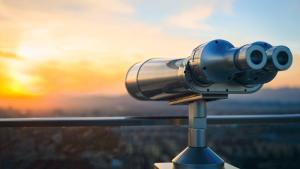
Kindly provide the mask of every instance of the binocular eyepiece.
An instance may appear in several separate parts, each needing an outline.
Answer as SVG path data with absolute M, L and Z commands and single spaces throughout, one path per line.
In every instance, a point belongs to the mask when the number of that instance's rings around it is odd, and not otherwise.
M 264 83 L 271 81 L 276 75 L 278 71 L 282 71 L 288 69 L 292 63 L 292 54 L 288 47 L 284 46 L 273 46 L 264 42 L 257 42 L 239 47 L 235 47 L 227 41 L 223 40 L 214 40 L 200 45 L 194 49 L 189 57 L 177 59 L 150 59 L 133 65 L 129 70 L 126 76 L 126 87 L 129 93 L 134 97 L 140 100 L 170 100 L 194 94 L 229 94 L 234 93 L 238 94 L 245 93 L 251 93 L 260 89 Z

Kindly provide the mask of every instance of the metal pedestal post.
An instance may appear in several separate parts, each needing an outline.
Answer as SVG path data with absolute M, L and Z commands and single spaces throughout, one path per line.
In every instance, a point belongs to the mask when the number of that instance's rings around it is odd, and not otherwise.
M 188 141 L 188 146 L 172 160 L 172 163 L 155 163 L 155 169 L 232 169 L 236 168 L 227 164 L 225 164 L 223 160 L 207 146 L 206 141 L 207 116 L 206 114 L 207 106 L 205 100 L 199 100 L 189 103 L 188 107 L 189 115 Z

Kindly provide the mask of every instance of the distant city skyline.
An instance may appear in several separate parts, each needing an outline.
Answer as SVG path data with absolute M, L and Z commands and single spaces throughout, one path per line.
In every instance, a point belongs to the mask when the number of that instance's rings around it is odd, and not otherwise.
M 221 38 L 232 42 L 237 46 L 246 43 L 263 40 L 275 45 L 281 44 L 290 47 L 294 55 L 294 63 L 288 71 L 279 73 L 275 80 L 264 86 L 267 88 L 300 87 L 300 38 L 300 1 L 295 0 L 279 1 L 222 0 L 162 1 L 114 0 L 110 1 L 98 0 L 75 0 L 71 1 L 63 0 L 0 0 L 0 101 L 9 102 L 15 99 L 28 101 L 43 98 L 50 98 L 55 96 L 96 94 L 103 95 L 124 95 L 126 91 L 124 85 L 124 79 L 128 68 L 135 63 L 151 57 L 187 57 L 195 46 L 210 40 Z

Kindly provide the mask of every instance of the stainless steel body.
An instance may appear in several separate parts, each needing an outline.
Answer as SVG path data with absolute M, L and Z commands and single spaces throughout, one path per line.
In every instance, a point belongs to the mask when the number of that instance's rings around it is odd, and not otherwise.
M 207 43 L 197 46 L 189 57 L 176 59 L 150 59 L 133 65 L 129 70 L 126 77 L 126 87 L 129 93 L 134 97 L 140 100 L 171 100 L 195 94 L 209 95 L 216 94 L 236 94 L 251 93 L 260 89 L 264 83 L 271 81 L 276 75 L 278 71 L 285 70 L 289 68 L 292 62 L 292 55 L 289 49 L 284 46 L 276 46 L 274 47 L 267 43 L 263 42 L 257 42 L 239 47 L 235 47 L 227 41 L 223 40 L 214 40 Z

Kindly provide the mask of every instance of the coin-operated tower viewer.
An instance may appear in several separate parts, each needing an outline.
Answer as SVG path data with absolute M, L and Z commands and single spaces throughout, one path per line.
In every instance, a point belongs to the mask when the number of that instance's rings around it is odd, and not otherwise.
M 279 71 L 287 70 L 292 65 L 292 54 L 288 47 L 280 45 L 278 46 L 273 46 L 265 42 L 256 42 L 239 47 L 235 47 L 228 41 L 218 39 L 200 45 L 195 48 L 190 56 L 186 58 L 162 59 L 150 59 L 133 65 L 129 70 L 126 77 L 126 88 L 130 95 L 138 100 L 167 101 L 172 105 L 181 104 L 188 105 L 189 117 L 188 140 L 188 146 L 169 163 L 159 163 L 155 164 L 155 169 L 223 169 L 236 168 L 227 164 L 215 153 L 207 146 L 206 139 L 206 129 L 207 125 L 206 118 L 206 102 L 221 99 L 226 99 L 229 94 L 246 94 L 258 91 L 264 84 L 273 80 Z

